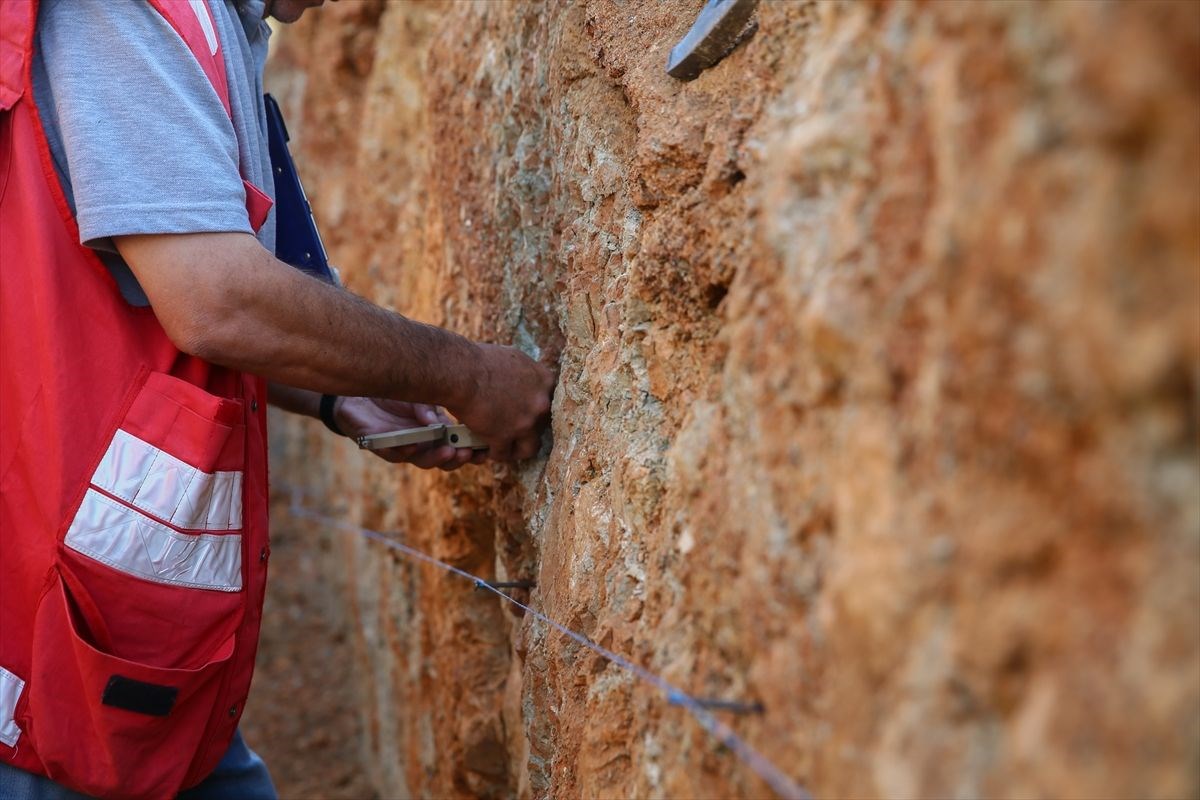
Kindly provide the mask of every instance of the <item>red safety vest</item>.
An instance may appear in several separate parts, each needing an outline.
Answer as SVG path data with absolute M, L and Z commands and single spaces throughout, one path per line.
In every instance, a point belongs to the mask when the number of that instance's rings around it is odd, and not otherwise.
M 90 795 L 136 800 L 170 797 L 208 776 L 228 747 L 248 694 L 259 631 L 268 552 L 265 384 L 261 379 L 210 364 L 181 352 L 166 336 L 151 309 L 128 306 L 97 254 L 79 244 L 79 231 L 59 183 L 33 95 L 31 69 L 37 0 L 0 1 L 0 759 Z M 229 110 L 223 55 L 211 11 L 203 0 L 150 0 L 187 44 Z M 270 199 L 249 185 L 247 212 L 256 231 L 269 210 Z

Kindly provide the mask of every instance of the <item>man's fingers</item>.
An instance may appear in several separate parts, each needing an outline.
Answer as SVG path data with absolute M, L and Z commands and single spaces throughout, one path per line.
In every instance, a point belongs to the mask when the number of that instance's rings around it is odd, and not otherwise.
M 540 437 L 535 435 L 526 437 L 520 440 L 514 449 L 514 453 L 516 460 L 524 460 L 534 457 L 540 449 Z
M 380 398 L 356 398 L 360 400 L 365 400 L 376 408 L 384 412 L 388 415 L 406 418 L 413 416 L 415 404 L 407 401 L 403 401 Z M 348 400 L 352 398 L 345 398 Z
M 447 472 L 456 470 L 472 460 L 474 451 L 466 448 L 459 448 L 452 459 L 440 465 L 439 469 Z
M 424 426 L 434 425 L 443 422 L 439 411 L 436 407 L 424 404 L 414 404 L 414 409 L 417 420 Z
M 488 453 L 493 460 L 500 461 L 519 461 L 534 457 L 540 451 L 541 441 L 539 434 L 532 433 L 515 440 L 505 441 L 498 445 L 494 444 L 490 446 Z
M 390 463 L 408 464 L 427 469 L 439 465 L 454 456 L 455 449 L 446 445 L 440 446 L 423 443 L 384 449 L 376 453 Z
M 377 455 L 392 463 L 407 463 L 416 455 L 421 451 L 423 445 L 417 444 L 389 448 L 382 450 L 376 451 Z
M 454 459 L 456 455 L 456 449 L 446 445 L 439 445 L 417 455 L 409 462 L 413 465 L 423 469 L 428 469 L 441 466 L 446 463 Z
M 490 443 L 489 450 L 492 459 L 501 462 L 512 460 L 513 441 L 505 440 L 498 443 Z

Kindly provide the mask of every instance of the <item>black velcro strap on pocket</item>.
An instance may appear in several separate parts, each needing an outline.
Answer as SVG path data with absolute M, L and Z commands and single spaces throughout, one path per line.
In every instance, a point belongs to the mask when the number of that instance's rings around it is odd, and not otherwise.
M 178 688 L 144 682 L 118 675 L 112 675 L 109 680 L 102 696 L 102 704 L 152 716 L 168 716 L 178 695 Z

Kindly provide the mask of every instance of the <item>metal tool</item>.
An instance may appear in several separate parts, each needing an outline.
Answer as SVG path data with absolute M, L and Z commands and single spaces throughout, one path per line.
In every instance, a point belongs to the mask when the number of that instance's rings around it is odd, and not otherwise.
M 473 588 L 477 590 L 489 587 L 493 589 L 531 589 L 536 587 L 536 582 L 528 580 L 504 581 L 489 581 L 481 579 L 477 579 Z
M 486 449 L 488 445 L 474 434 L 466 425 L 436 425 L 361 436 L 355 440 L 361 449 L 378 450 L 429 442 L 440 442 L 458 448 Z
M 758 0 L 708 0 L 689 31 L 671 50 L 667 68 L 668 74 L 680 80 L 693 80 L 704 70 L 718 63 L 744 39 L 753 33 L 757 26 L 749 21 L 758 4 Z
M 707 710 L 720 711 L 726 711 L 736 714 L 761 714 L 765 712 L 765 705 L 760 702 L 743 702 L 719 699 L 693 697 L 676 690 L 668 693 L 668 704 L 684 706 L 693 705 Z

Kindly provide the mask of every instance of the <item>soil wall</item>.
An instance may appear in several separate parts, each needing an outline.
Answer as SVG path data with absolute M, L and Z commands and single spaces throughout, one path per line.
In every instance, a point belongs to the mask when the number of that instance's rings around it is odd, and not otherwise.
M 561 372 L 544 456 L 525 465 L 429 474 L 379 463 L 310 422 L 275 420 L 274 480 L 308 488 L 308 503 L 403 539 L 474 574 L 538 582 L 521 600 L 698 695 L 763 702 L 765 714 L 728 718 L 733 728 L 817 796 L 1188 796 L 1200 790 L 1200 3 L 761 3 L 755 35 L 691 84 L 665 75 L 667 52 L 693 22 L 700 0 L 418 4 L 363 1 L 334 4 L 279 34 L 270 70 L 327 244 L 350 289 L 410 316 L 558 360 Z M 308 535 L 330 548 L 354 648 L 369 777 L 383 797 L 764 797 L 768 787 L 654 690 L 466 583 L 362 539 L 308 523 Z

